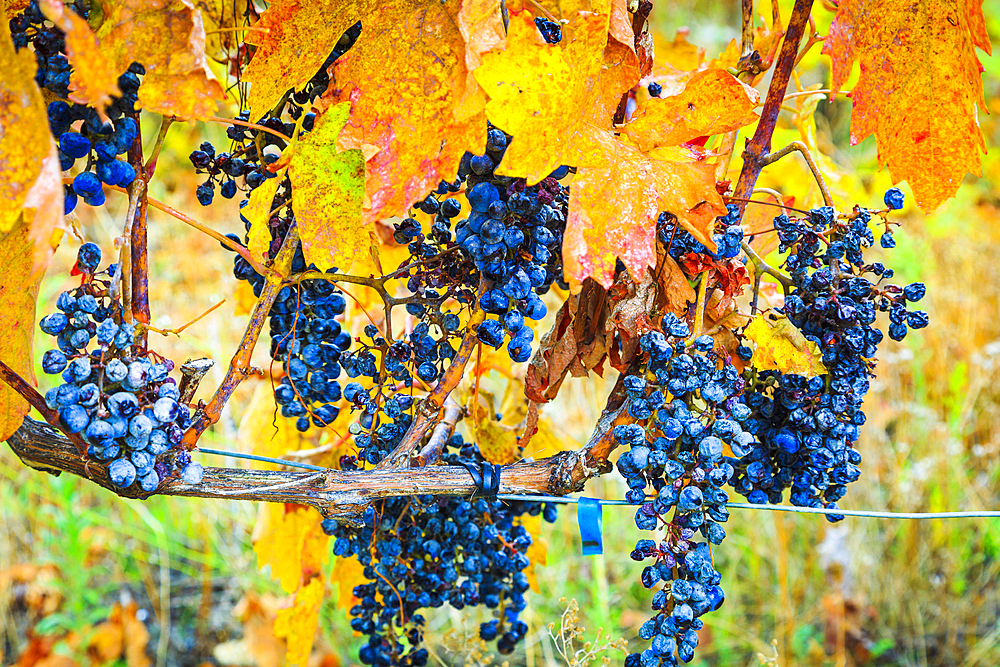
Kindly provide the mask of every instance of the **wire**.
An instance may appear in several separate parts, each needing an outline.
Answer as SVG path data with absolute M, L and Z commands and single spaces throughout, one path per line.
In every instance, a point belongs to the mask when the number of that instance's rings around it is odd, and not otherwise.
M 836 515 L 871 518 L 913 520 L 955 519 L 972 518 L 1000 518 L 1000 511 L 910 512 L 895 512 L 818 508 L 775 505 L 762 505 L 747 503 L 727 503 L 726 508 L 810 514 Z M 264 462 L 322 472 L 326 472 L 331 469 L 304 463 L 219 449 L 199 448 L 202 453 Z M 579 504 L 579 498 L 538 495 L 500 494 L 496 497 L 501 500 L 567 504 Z M 635 505 L 624 500 L 597 499 L 600 505 L 616 506 Z M 294 483 L 300 483 L 305 480 L 298 480 Z

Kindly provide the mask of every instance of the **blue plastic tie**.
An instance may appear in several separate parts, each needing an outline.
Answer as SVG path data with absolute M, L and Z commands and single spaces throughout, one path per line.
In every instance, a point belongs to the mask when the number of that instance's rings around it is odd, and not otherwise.
M 603 555 L 603 514 L 602 503 L 599 499 L 584 497 L 579 497 L 578 502 L 577 514 L 582 544 L 582 551 L 584 556 Z

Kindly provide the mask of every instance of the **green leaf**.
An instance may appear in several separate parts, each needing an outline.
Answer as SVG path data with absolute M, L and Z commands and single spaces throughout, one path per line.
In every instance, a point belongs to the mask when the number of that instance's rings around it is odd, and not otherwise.
M 316 120 L 314 131 L 301 141 L 301 145 L 292 157 L 289 171 L 294 193 L 296 218 L 306 262 L 324 271 L 335 266 L 346 272 L 357 261 L 366 262 L 371 239 L 361 222 L 362 209 L 365 193 L 365 162 L 361 149 L 351 149 L 338 152 L 336 146 L 338 137 L 350 114 L 351 104 L 345 101 L 332 107 Z

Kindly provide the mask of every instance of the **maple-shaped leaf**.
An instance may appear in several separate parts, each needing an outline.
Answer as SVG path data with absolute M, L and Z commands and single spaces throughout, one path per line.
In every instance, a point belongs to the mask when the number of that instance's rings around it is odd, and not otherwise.
M 744 329 L 744 336 L 755 344 L 755 349 L 752 359 L 753 366 L 759 370 L 772 370 L 809 377 L 824 375 L 828 372 L 822 361 L 822 355 L 817 344 L 806 339 L 802 333 L 786 316 L 759 315 Z
M 226 99 L 223 87 L 210 70 L 205 52 L 206 33 L 201 13 L 191 0 L 175 0 L 156 2 L 145 0 L 102 0 L 104 20 L 95 33 L 113 72 L 123 73 L 134 61 L 143 64 L 146 72 L 139 90 L 137 107 L 160 114 L 182 118 L 204 118 L 215 114 L 219 101 Z
M 592 113 L 594 89 L 603 61 L 604 46 L 607 42 L 609 19 L 607 13 L 578 12 L 568 16 L 569 22 L 562 27 L 563 39 L 557 44 L 548 44 L 542 37 L 530 12 L 511 13 L 506 48 L 482 55 L 483 63 L 473 74 L 490 98 L 486 108 L 487 119 L 514 137 L 497 170 L 498 174 L 525 177 L 529 183 L 536 183 L 562 164 L 578 164 L 572 157 L 578 155 L 577 138 Z
M 324 577 L 318 574 L 297 590 L 291 606 L 279 610 L 274 624 L 274 636 L 286 639 L 287 650 L 285 660 L 285 665 L 305 667 L 311 652 L 319 622 L 319 615 L 325 591 Z
M 336 148 L 337 138 L 350 113 L 350 103 L 342 103 L 330 108 L 316 119 L 314 131 L 302 140 L 302 144 L 292 157 L 289 172 L 293 187 L 296 218 L 304 254 L 307 264 L 316 264 L 320 270 L 325 271 L 335 266 L 347 273 L 357 260 L 366 261 L 371 242 L 368 231 L 360 222 L 365 193 L 365 161 L 361 150 L 353 149 L 338 152 Z
M 362 149 L 366 156 L 365 172 L 367 201 L 362 216 L 367 225 L 390 216 L 405 214 L 407 208 L 445 180 L 453 179 L 464 151 L 484 152 L 486 125 L 482 111 L 463 117 L 456 116 L 455 105 L 467 98 L 468 86 L 475 83 L 467 76 L 465 43 L 458 25 L 459 0 L 425 3 L 412 0 L 382 1 L 375 10 L 380 19 L 365 28 L 352 50 L 335 64 L 333 79 L 338 83 L 323 101 L 332 103 L 351 101 L 352 115 L 340 135 L 339 146 L 343 149 Z
M 89 24 L 72 9 L 67 9 L 61 0 L 44 0 L 39 4 L 46 17 L 65 33 L 66 56 L 73 68 L 70 83 L 69 99 L 74 102 L 95 107 L 99 114 L 103 114 L 107 106 L 111 104 L 113 96 L 120 96 L 121 92 L 117 84 L 117 77 L 122 72 L 114 70 L 101 50 L 97 39 Z
M 639 105 L 625 129 L 626 134 L 645 152 L 660 146 L 678 145 L 699 137 L 715 135 L 734 130 L 754 122 L 759 116 L 754 110 L 759 100 L 759 93 L 726 71 L 713 69 L 697 72 L 686 84 L 683 91 L 677 95 L 649 99 Z
M 569 283 L 580 284 L 588 275 L 609 288 L 614 279 L 616 259 L 620 258 L 635 280 L 641 278 L 645 269 L 656 265 L 655 241 L 656 221 L 661 211 L 671 211 L 689 232 L 710 249 L 715 247 L 709 230 L 715 218 L 727 212 L 715 186 L 714 165 L 685 149 L 663 147 L 647 154 L 614 137 L 612 133 L 589 126 L 585 128 L 586 138 L 580 141 L 585 158 L 570 163 L 586 161 L 586 166 L 580 166 L 571 189 L 569 214 L 563 243 L 564 273 Z
M 839 91 L 847 80 L 855 60 L 860 62 L 860 77 L 852 92 L 851 144 L 855 144 L 875 134 L 880 165 L 887 166 L 894 181 L 907 180 L 920 207 L 928 213 L 954 195 L 967 172 L 978 174 L 985 145 L 976 114 L 976 104 L 985 110 L 980 64 L 975 52 L 976 45 L 989 51 L 989 42 L 982 39 L 982 7 L 976 0 L 929 0 L 919 3 L 900 3 L 893 0 L 843 0 L 825 41 L 822 53 L 832 56 L 832 90 Z
M 242 77 L 251 84 L 247 100 L 254 119 L 267 115 L 289 88 L 299 88 L 317 73 L 344 32 L 361 18 L 371 15 L 378 3 L 374 0 L 339 2 L 331 0 L 277 0 L 264 11 L 254 30 L 247 34 L 246 42 L 257 46 L 253 56 Z
M 40 276 L 32 281 L 32 247 L 30 242 L 28 225 L 23 221 L 0 239 L 0 301 L 3 305 L 0 315 L 0 331 L 4 332 L 0 345 L 0 359 L 30 384 L 35 384 L 33 357 L 33 340 L 35 321 L 35 309 Z M 4 382 L 0 381 L 0 441 L 5 440 L 18 429 L 30 408 L 29 404 Z

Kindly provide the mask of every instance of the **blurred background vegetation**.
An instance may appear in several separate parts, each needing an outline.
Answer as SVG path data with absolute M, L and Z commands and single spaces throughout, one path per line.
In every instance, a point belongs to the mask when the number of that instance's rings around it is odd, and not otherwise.
M 279 665 L 284 651 L 269 629 L 283 593 L 257 566 L 250 540 L 259 507 L 246 503 L 155 497 L 143 503 L 126 501 L 73 476 L 54 477 L 24 467 L 7 447 L 0 447 L 0 663 L 44 664 L 24 652 L 49 646 L 46 661 L 68 656 L 80 663 L 147 665 L 146 654 L 166 665 Z M 833 525 L 818 517 L 733 509 L 726 543 L 715 552 L 728 598 L 721 611 L 708 615 L 694 665 L 835 665 L 1000 666 L 1000 522 L 994 520 L 904 521 L 851 518 Z M 841 504 L 846 508 L 918 511 L 1000 509 L 1000 173 L 1000 69 L 997 58 L 980 53 L 990 114 L 979 114 L 988 145 L 982 178 L 969 177 L 956 198 L 928 217 L 908 205 L 894 251 L 870 251 L 895 269 L 900 282 L 925 281 L 932 324 L 899 343 L 886 340 L 866 410 L 869 418 L 859 443 L 864 473 Z M 442 609 L 427 615 L 429 643 L 439 664 L 566 664 L 550 634 L 583 625 L 576 649 L 599 633 L 634 642 L 638 627 L 648 616 L 650 594 L 638 582 L 641 566 L 626 556 L 638 537 L 630 509 L 605 509 L 605 556 L 582 558 L 573 507 L 542 529 L 549 565 L 537 568 L 539 593 L 529 594 L 529 637 L 512 657 L 495 657 L 474 639 L 481 617 Z M 208 356 L 219 362 L 203 384 L 202 398 L 217 384 L 245 324 L 227 250 L 155 210 L 150 225 L 152 313 L 157 328 L 179 327 L 225 298 L 228 302 L 178 336 L 150 336 L 156 350 L 175 360 Z M 842 96 L 815 107 L 815 142 L 831 160 L 825 164 L 839 203 L 878 207 L 891 179 L 877 164 L 873 139 L 849 147 L 850 101 Z M 185 156 L 203 140 L 225 145 L 224 127 L 187 124 L 171 128 L 151 194 L 222 231 L 243 234 L 235 199 L 202 209 L 193 196 L 198 179 Z M 738 33 L 738 3 L 683 0 L 657 4 L 652 23 L 658 41 L 665 45 L 683 25 L 710 58 Z M 570 381 L 545 413 L 564 429 L 557 434 L 565 449 L 585 442 L 614 377 Z M 344 612 L 329 595 L 311 665 L 355 664 L 356 644 Z M 763 183 L 812 206 L 816 192 L 801 162 L 790 159 L 766 170 Z M 87 209 L 81 223 L 85 237 L 109 248 L 126 204 L 110 195 L 106 209 Z M 233 449 L 242 415 L 257 381 L 249 381 L 237 392 L 206 444 Z M 68 276 L 77 244 L 66 244 L 41 287 L 39 317 L 75 279 Z M 826 64 L 817 46 L 804 64 L 802 85 L 828 83 Z M 624 486 L 615 473 L 588 487 L 588 495 L 619 498 Z M 794 114 L 784 113 L 774 146 L 801 138 Z M 1000 35 L 1000 1 L 989 0 L 984 8 L 994 44 Z M 125 628 L 125 647 L 107 647 L 110 627 Z M 205 465 L 239 465 L 239 461 L 205 457 Z M 258 346 L 257 365 L 267 368 L 266 344 Z M 624 654 L 611 650 L 599 654 L 620 665 Z M 820 32 L 833 15 L 818 7 Z M 155 135 L 155 118 L 143 131 Z

